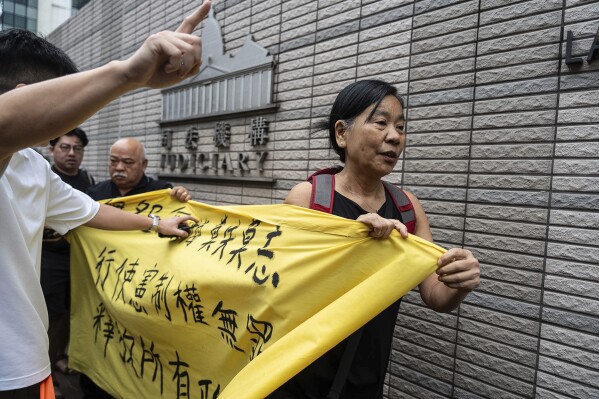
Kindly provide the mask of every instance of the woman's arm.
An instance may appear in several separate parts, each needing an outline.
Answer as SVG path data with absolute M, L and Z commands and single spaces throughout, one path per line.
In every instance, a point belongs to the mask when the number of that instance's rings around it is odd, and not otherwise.
M 439 268 L 419 285 L 420 294 L 424 302 L 432 309 L 439 312 L 449 312 L 456 308 L 469 293 L 479 285 L 480 277 L 479 263 L 469 250 L 458 248 L 453 248 L 439 258 L 438 263 Z M 371 236 L 378 238 L 387 238 L 393 229 L 398 230 L 403 237 L 407 237 L 407 231 L 406 226 L 394 219 L 386 219 L 376 214 L 371 213 L 360 216 L 357 220 L 371 226 Z M 427 217 L 418 199 L 412 193 L 406 192 L 413 204 L 417 222 L 414 234 L 429 241 L 433 241 Z M 286 199 L 285 203 L 309 208 L 312 188 L 310 182 L 302 182 L 291 189 Z
M 478 261 L 469 250 L 458 248 L 452 248 L 438 259 L 438 269 L 419 285 L 419 289 L 422 300 L 432 309 L 438 312 L 449 312 L 457 308 L 466 296 L 480 284 L 480 269 Z M 416 216 L 416 226 L 414 234 L 429 241 L 433 241 L 427 217 L 418 199 L 412 193 L 406 192 L 412 202 Z
M 291 189 L 288 194 L 284 202 L 285 204 L 289 204 L 303 207 L 310 208 L 310 202 L 311 196 L 312 184 L 306 181 L 298 184 Z

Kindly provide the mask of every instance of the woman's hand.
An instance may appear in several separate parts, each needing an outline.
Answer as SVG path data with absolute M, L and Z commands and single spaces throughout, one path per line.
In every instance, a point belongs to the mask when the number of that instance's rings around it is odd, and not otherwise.
M 453 248 L 448 251 L 438 259 L 438 268 L 436 272 L 438 276 L 438 280 L 450 288 L 468 292 L 477 288 L 480 282 L 480 269 L 478 261 L 469 250 L 458 248 Z
M 368 225 L 371 229 L 370 236 L 374 238 L 387 238 L 393 230 L 397 230 L 403 238 L 408 238 L 408 231 L 406 226 L 396 219 L 386 219 L 375 213 L 368 213 L 359 216 L 356 220 Z

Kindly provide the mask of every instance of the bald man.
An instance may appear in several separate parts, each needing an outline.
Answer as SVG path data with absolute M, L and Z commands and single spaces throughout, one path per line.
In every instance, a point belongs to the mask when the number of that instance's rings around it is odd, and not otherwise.
M 145 149 L 142 143 L 134 138 L 123 138 L 118 140 L 111 146 L 109 154 L 109 172 L 111 179 L 99 183 L 89 188 L 87 192 L 93 199 L 100 200 L 132 195 L 174 187 L 168 182 L 153 179 L 145 175 L 145 171 L 148 163 L 146 156 Z M 184 187 L 178 186 L 172 190 L 171 195 L 182 201 L 186 201 L 192 198 Z
M 152 179 L 144 174 L 148 163 L 144 145 L 135 138 L 123 138 L 116 141 L 111 147 L 109 153 L 109 174 L 111 179 L 100 182 L 88 188 L 87 194 L 97 201 L 107 199 L 144 193 L 169 188 L 173 188 L 170 195 L 183 202 L 192 199 L 185 188 L 180 186 L 174 187 L 168 182 Z M 86 374 L 80 374 L 80 385 L 84 399 L 113 399 L 110 395 L 93 382 Z

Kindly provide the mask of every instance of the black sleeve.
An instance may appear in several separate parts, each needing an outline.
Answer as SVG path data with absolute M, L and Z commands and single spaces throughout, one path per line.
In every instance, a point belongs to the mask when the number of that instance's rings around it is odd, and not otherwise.
M 91 186 L 87 189 L 85 193 L 91 197 L 92 199 L 96 200 L 96 201 L 105 199 L 110 198 L 110 192 L 106 192 L 105 193 L 106 189 L 104 182 L 100 182 Z
M 174 188 L 172 184 L 168 182 L 160 180 L 155 180 L 151 179 L 148 185 L 148 190 L 146 191 L 154 191 L 164 189 L 169 189 Z

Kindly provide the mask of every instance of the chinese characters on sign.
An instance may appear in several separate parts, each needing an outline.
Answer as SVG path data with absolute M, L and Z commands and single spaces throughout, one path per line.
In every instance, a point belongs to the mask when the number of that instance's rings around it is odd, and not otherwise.
M 215 127 L 214 138 L 214 146 L 222 148 L 228 148 L 230 145 L 230 124 L 223 122 L 217 122 Z
M 197 128 L 193 127 L 187 131 L 185 142 L 185 148 L 189 150 L 194 150 L 194 151 L 198 148 L 199 134 Z
M 233 175 L 237 174 L 246 176 L 253 171 L 264 172 L 264 163 L 268 154 L 268 151 L 240 152 L 227 151 L 231 148 L 231 125 L 226 122 L 216 122 L 213 129 L 212 140 L 213 147 L 217 151 L 202 151 L 200 132 L 197 127 L 191 127 L 185 132 L 184 145 L 186 152 L 177 153 L 172 151 L 174 145 L 175 133 L 171 130 L 164 130 L 162 134 L 161 145 L 164 151 L 161 155 L 160 169 L 164 171 L 191 173 L 195 175 Z M 269 121 L 263 117 L 257 117 L 250 120 L 249 143 L 251 147 L 260 147 L 266 145 L 268 140 Z
M 260 145 L 264 145 L 268 139 L 268 122 L 264 117 L 259 117 L 251 120 L 251 132 L 249 136 L 250 140 L 252 146 Z
M 161 144 L 162 148 L 163 148 L 167 150 L 171 150 L 172 148 L 172 143 L 173 131 L 171 130 L 164 130 L 162 133 Z
M 286 205 L 248 205 L 216 207 L 194 201 L 183 204 L 170 196 L 168 189 L 120 199 L 110 202 L 130 212 L 146 215 L 152 211 L 163 217 L 190 214 L 196 219 L 189 222 L 190 234 L 184 238 L 161 239 L 154 234 L 138 232 L 110 232 L 83 226 L 70 233 L 72 261 L 85 266 L 72 269 L 73 287 L 73 324 L 77 329 L 72 336 L 70 362 L 114 396 L 126 398 L 162 398 L 261 399 L 336 345 L 345 337 L 414 288 L 435 270 L 443 249 L 416 237 L 404 239 L 397 235 L 384 242 L 368 238 L 367 229 L 360 223 L 303 208 Z M 357 267 L 343 267 L 353 261 Z
M 207 298 L 196 280 L 191 281 L 151 260 L 105 245 L 95 255 L 95 287 L 113 304 L 130 308 L 133 313 L 148 318 L 157 317 L 176 325 L 191 325 L 217 333 L 221 340 L 222 349 L 238 352 L 251 361 L 263 351 L 270 340 L 275 329 L 272 323 L 248 311 L 240 311 L 231 300 Z M 140 380 L 150 380 L 163 395 L 167 384 L 176 384 L 177 398 L 199 397 L 206 398 L 217 398 L 221 389 L 221 383 L 218 375 L 192 375 L 193 360 L 186 357 L 185 348 L 178 348 L 175 343 L 168 348 L 155 342 L 146 335 L 131 331 L 115 320 L 103 301 L 95 304 L 89 325 L 93 327 L 93 340 L 106 358 L 108 349 L 112 347 L 119 352 L 119 362 Z M 259 234 L 257 229 L 266 226 L 258 219 L 243 220 L 225 214 L 217 220 L 203 219 L 191 227 L 189 236 L 179 242 L 197 253 L 202 260 L 207 256 L 216 259 L 215 266 L 243 276 L 257 286 L 267 286 L 275 290 L 281 283 L 281 278 L 274 269 L 277 258 L 274 248 L 278 240 L 284 233 L 279 225 L 268 227 Z M 159 214 L 163 209 L 162 205 L 144 199 L 129 206 L 139 214 L 146 214 L 150 208 Z M 168 214 L 175 215 L 187 214 L 183 210 L 177 209 Z M 109 204 L 123 207 L 123 203 L 115 202 Z M 246 339 L 239 340 L 242 331 Z

